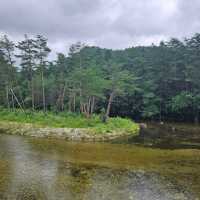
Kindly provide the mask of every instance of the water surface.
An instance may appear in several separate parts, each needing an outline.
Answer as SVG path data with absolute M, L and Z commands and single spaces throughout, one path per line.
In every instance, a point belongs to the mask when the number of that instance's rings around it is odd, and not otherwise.
M 186 199 L 191 200 L 196 199 L 200 199 L 200 150 L 196 149 L 180 149 L 172 150 L 168 149 L 150 148 L 129 144 L 88 143 L 76 143 L 50 139 L 36 139 L 17 136 L 0 135 L 0 199 L 17 200 L 102 200 L 120 200 L 124 199 L 129 200 L 169 200 L 178 199 L 182 200 Z

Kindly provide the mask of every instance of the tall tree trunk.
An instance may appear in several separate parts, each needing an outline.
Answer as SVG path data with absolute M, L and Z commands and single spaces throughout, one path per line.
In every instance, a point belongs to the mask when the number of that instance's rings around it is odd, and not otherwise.
M 71 112 L 71 99 L 69 99 L 68 106 L 68 112 Z
M 64 100 L 66 88 L 66 86 L 64 85 L 61 98 L 61 109 L 63 112 L 64 108 Z
M 82 101 L 82 82 L 81 79 L 79 85 L 80 83 L 80 113 L 84 113 L 84 105 L 81 104 L 83 104 Z M 81 71 L 82 68 L 82 64 L 81 51 L 79 53 L 79 67 Z
M 86 114 L 87 118 L 90 118 L 90 116 L 91 112 L 90 114 L 91 108 L 91 98 L 89 97 L 87 104 Z
M 111 108 L 111 105 L 114 98 L 114 92 L 115 91 L 111 92 L 108 103 L 106 112 L 105 117 L 105 121 L 107 121 L 109 117 Z
M 41 72 L 42 86 L 42 91 L 43 105 L 43 111 L 46 112 L 46 105 L 45 92 L 44 78 L 43 66 Z
M 84 112 L 83 111 L 82 106 L 83 103 L 82 102 L 82 91 L 81 86 L 82 88 L 82 83 L 80 81 L 80 113 Z
M 9 88 L 7 84 L 6 89 L 6 98 L 7 108 L 10 109 L 9 95 Z
M 11 94 L 12 96 L 12 108 L 14 112 L 15 109 L 15 105 L 13 93 Z
M 64 108 L 64 100 L 66 88 L 65 84 L 64 86 L 60 86 L 61 90 L 60 88 L 58 99 L 57 97 L 56 105 L 56 109 L 58 110 L 62 110 L 63 112 Z M 70 110 L 68 111 L 71 111 L 71 104 L 70 106 L 71 102 L 71 98 L 69 95 L 69 104 Z
M 24 110 L 22 106 L 14 92 L 12 88 L 10 90 L 18 105 L 23 112 L 24 112 Z
M 30 88 L 31 92 L 32 104 L 32 109 L 34 112 L 35 107 L 34 98 L 34 85 L 33 72 L 32 66 L 30 66 Z
M 31 84 L 31 89 L 32 103 L 32 109 L 34 112 L 35 108 L 34 97 L 34 82 L 32 77 Z
M 80 106 L 80 113 L 84 113 L 84 106 L 81 101 Z
M 76 94 L 74 92 L 73 99 L 73 112 L 76 112 Z
M 95 97 L 93 95 L 92 99 L 91 108 L 91 112 L 90 110 L 91 114 L 93 114 L 95 105 Z

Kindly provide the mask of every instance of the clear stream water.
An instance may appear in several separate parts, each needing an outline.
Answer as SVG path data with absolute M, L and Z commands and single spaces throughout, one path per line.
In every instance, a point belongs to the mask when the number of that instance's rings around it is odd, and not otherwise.
M 200 149 L 164 149 L 145 147 L 132 144 L 87 143 L 78 143 L 49 139 L 39 139 L 5 135 L 0 135 L 0 200 L 7 200 L 176 200 L 194 200 L 200 199 Z

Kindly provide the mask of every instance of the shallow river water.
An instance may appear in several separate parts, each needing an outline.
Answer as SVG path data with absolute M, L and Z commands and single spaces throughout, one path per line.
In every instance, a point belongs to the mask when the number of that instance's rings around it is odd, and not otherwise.
M 200 150 L 196 149 L 178 149 L 174 150 L 144 147 L 131 144 L 88 143 L 76 143 L 50 139 L 36 139 L 17 136 L 0 135 L 0 200 L 7 200 L 173 200 L 177 199 L 182 200 L 186 199 L 191 200 L 196 199 L 200 199 Z

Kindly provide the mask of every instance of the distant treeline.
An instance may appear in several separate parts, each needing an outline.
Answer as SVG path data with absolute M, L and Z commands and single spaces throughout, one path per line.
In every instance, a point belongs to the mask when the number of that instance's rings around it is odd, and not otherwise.
M 134 47 L 123 50 L 116 50 L 104 49 L 96 47 L 90 47 L 79 42 L 70 46 L 69 54 L 58 53 L 56 61 L 49 61 L 48 57 L 51 50 L 48 46 L 48 42 L 46 38 L 40 35 L 30 39 L 26 34 L 24 40 L 16 44 L 9 40 L 7 36 L 2 36 L 0 40 L 0 105 L 9 109 L 22 108 L 20 109 L 45 110 L 82 113 L 87 117 L 91 117 L 93 113 L 99 113 L 103 114 L 106 121 L 109 115 L 116 116 L 130 117 L 137 120 L 158 120 L 162 121 L 169 120 L 199 122 L 200 100 L 200 34 L 195 34 L 192 38 L 187 38 L 182 41 L 174 38 L 166 42 L 162 42 L 157 46 L 153 45 L 146 47 Z

